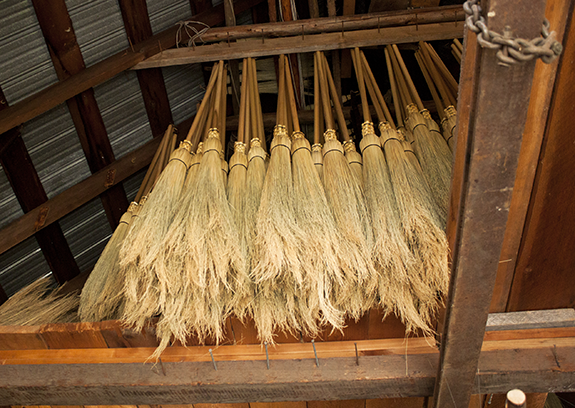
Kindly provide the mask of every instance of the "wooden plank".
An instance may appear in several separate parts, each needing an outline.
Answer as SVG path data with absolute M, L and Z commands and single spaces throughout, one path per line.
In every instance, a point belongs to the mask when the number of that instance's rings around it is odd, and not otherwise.
M 307 408 L 365 408 L 365 404 L 366 400 L 364 399 L 357 399 L 353 400 L 348 400 L 326 401 L 311 401 L 307 402 Z
M 48 348 L 40 335 L 41 326 L 0 326 L 0 350 L 20 350 L 43 349 Z
M 152 132 L 154 137 L 162 135 L 169 124 L 173 124 L 173 120 L 168 97 L 163 76 L 161 69 L 149 69 L 151 70 L 138 71 L 137 75 L 146 111 Z M 148 13 L 147 5 L 145 0 L 120 0 L 119 3 L 125 29 L 131 44 L 140 43 L 148 39 L 153 36 L 151 25 Z
M 256 402 L 258 403 L 253 402 L 249 404 L 251 408 L 307 408 L 306 402 L 300 401 L 294 401 L 292 402 Z
M 64 80 L 84 70 L 85 66 L 82 54 L 78 45 L 72 23 L 64 0 L 56 0 L 48 2 L 33 0 L 32 2 L 41 29 L 48 47 L 53 64 L 59 79 Z M 93 89 L 91 88 L 66 101 L 90 169 L 93 174 L 115 160 L 114 155 L 100 111 L 97 104 Z M 128 207 L 128 202 L 123 186 L 120 184 L 102 193 L 101 200 L 112 230 L 116 228 L 121 217 Z
M 572 231 L 575 226 L 575 215 L 569 205 L 575 198 L 575 182 L 567 175 L 575 169 L 575 165 L 570 158 L 575 151 L 570 128 L 568 124 L 572 123 L 575 112 L 575 97 L 567 90 L 574 85 L 575 70 L 572 62 L 575 57 L 575 23 L 573 19 L 574 2 L 570 2 L 569 20 L 564 42 L 564 51 L 561 58 L 549 113 L 546 131 L 530 203 L 507 309 L 511 311 L 539 308 L 571 307 L 575 305 L 573 290 L 575 283 L 572 266 L 575 262 L 575 256 L 572 250 L 575 244 Z
M 50 324 L 42 325 L 40 331 L 40 335 L 49 349 L 63 349 L 104 348 L 108 347 L 106 342 L 100 331 L 98 323 L 69 323 L 67 324 Z
M 540 63 L 536 65 L 530 99 L 529 109 L 519 159 L 517 175 L 514 186 L 506 229 L 504 238 L 490 312 L 502 312 L 506 310 L 514 274 L 520 245 L 536 172 L 538 160 L 540 154 L 548 117 L 550 103 L 559 64 L 546 64 Z M 547 2 L 545 15 L 556 33 L 558 42 L 562 42 L 564 37 L 567 18 L 573 13 L 568 9 L 572 6 L 573 2 L 569 0 Z
M 23 210 L 26 213 L 44 204 L 47 200 L 47 196 L 24 143 L 19 134 L 19 130 L 15 129 L 18 135 L 0 156 L 0 163 Z M 44 256 L 57 282 L 62 283 L 78 275 L 80 271 L 72 254 L 59 224 L 52 224 L 36 233 L 36 238 Z M 1 89 L 0 90 L 0 113 L 9 110 L 7 102 Z M 38 217 L 33 220 L 36 226 Z
M 566 309 L 542 310 L 517 312 L 499 313 L 490 313 L 487 320 L 486 331 L 511 330 L 515 330 L 539 328 L 575 327 L 575 310 L 572 308 L 564 308 Z
M 457 38 L 462 35 L 463 26 L 456 27 L 452 24 L 444 23 L 419 25 L 419 30 L 409 27 L 391 27 L 383 29 L 362 30 L 346 32 L 342 37 L 342 33 L 332 33 L 308 35 L 301 37 L 272 38 L 264 41 L 254 39 L 230 44 L 213 44 L 187 48 L 171 49 L 141 62 L 134 66 L 133 69 L 140 69 L 214 61 L 220 59 L 223 52 L 230 59 L 236 59 L 274 55 L 309 52 L 320 50 L 324 51 L 328 50 L 389 44 L 417 42 L 424 39 L 428 41 Z
M 440 365 L 434 395 L 434 407 L 459 407 L 469 405 L 470 396 L 475 390 L 477 368 L 497 270 L 519 154 L 528 108 L 528 100 L 536 61 L 509 67 L 499 66 L 495 53 L 479 51 L 479 76 L 476 89 L 472 89 L 470 94 L 460 95 L 460 104 L 470 104 L 472 113 L 469 124 L 467 146 L 458 145 L 457 149 L 465 150 L 465 163 L 462 173 L 463 186 L 453 256 L 451 285 L 446 306 L 445 323 L 442 335 Z M 514 35 L 529 39 L 540 34 L 541 22 L 544 17 L 545 1 L 532 2 L 528 8 L 518 0 L 501 3 L 490 3 L 491 8 L 483 11 L 488 16 L 487 23 L 491 30 L 502 31 L 505 26 L 515 27 Z M 472 62 L 464 59 L 464 66 Z M 475 41 L 474 35 L 466 41 Z
M 365 408 L 424 408 L 425 398 L 384 398 L 380 399 L 370 399 L 366 400 Z
M 155 35 L 142 43 L 134 45 L 134 51 L 128 49 L 93 65 L 65 80 L 51 86 L 15 104 L 10 108 L 0 112 L 0 134 L 5 132 L 45 112 L 86 90 L 104 82 L 146 58 L 160 52 L 160 48 L 164 50 L 174 46 L 177 27 L 174 26 Z M 194 21 L 201 21 L 210 26 L 214 26 L 222 23 L 224 19 L 223 4 L 193 17 Z M 240 13 L 259 3 L 263 0 L 240 0 L 235 3 L 235 12 Z M 184 36 L 183 40 L 188 39 Z
M 412 350 L 398 345 L 397 353 L 374 355 L 361 355 L 357 366 L 354 356 L 323 357 L 318 346 L 320 366 L 316 366 L 312 351 L 306 352 L 306 358 L 286 359 L 271 358 L 270 370 L 267 370 L 261 348 L 256 346 L 229 346 L 233 348 L 256 347 L 259 354 L 242 361 L 225 360 L 225 346 L 213 350 L 217 365 L 216 371 L 206 348 L 169 348 L 159 364 L 142 364 L 146 349 L 100 349 L 0 351 L 0 399 L 9 404 L 36 404 L 41 403 L 71 405 L 148 404 L 231 403 L 289 401 L 345 400 L 408 397 L 423 397 L 431 395 L 437 367 L 437 353 L 412 354 Z M 514 341 L 500 342 L 495 349 L 482 351 L 478 374 L 482 393 L 502 393 L 518 383 L 527 392 L 540 392 L 567 391 L 575 389 L 575 357 L 574 338 L 518 344 Z M 201 354 L 193 361 L 188 361 L 193 349 L 201 349 Z M 307 345 L 290 344 L 276 347 L 303 347 Z M 322 343 L 317 346 L 333 345 L 337 343 Z

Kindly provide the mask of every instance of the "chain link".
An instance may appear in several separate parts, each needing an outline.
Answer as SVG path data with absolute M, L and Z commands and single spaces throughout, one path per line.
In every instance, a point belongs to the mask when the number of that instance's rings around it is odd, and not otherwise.
M 556 39 L 556 33 L 548 30 L 550 25 L 547 19 L 544 20 L 541 31 L 541 37 L 528 40 L 512 37 L 510 27 L 506 26 L 503 34 L 489 30 L 482 15 L 482 7 L 478 4 L 480 0 L 467 0 L 463 5 L 464 10 L 467 15 L 466 19 L 466 23 L 469 29 L 477 34 L 477 40 L 482 47 L 497 50 L 496 54 L 500 65 L 508 66 L 537 58 L 541 58 L 544 63 L 550 64 L 561 54 L 563 47 Z

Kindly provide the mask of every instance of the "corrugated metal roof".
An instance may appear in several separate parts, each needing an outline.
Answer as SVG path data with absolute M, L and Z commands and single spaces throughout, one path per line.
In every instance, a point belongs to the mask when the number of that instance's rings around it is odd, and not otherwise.
M 177 0 L 173 1 L 169 0 L 147 0 L 148 13 L 149 15 L 153 33 L 155 34 L 174 25 L 179 21 L 188 17 L 192 14 L 189 0 Z
M 196 110 L 196 104 L 200 101 L 204 94 L 205 90 L 204 88 L 205 84 L 200 63 L 193 65 L 185 65 L 168 67 L 162 68 L 163 74 L 174 121 L 177 124 L 195 114 Z
M 2 166 L 0 165 L 0 186 L 0 229 L 24 214 L 12 189 Z

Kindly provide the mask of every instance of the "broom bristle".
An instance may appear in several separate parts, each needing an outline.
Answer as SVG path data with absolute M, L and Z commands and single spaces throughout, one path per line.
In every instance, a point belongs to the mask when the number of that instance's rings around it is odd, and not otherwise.
M 451 182 L 451 164 L 450 157 L 446 157 L 443 150 L 440 150 L 442 145 L 434 141 L 432 133 L 428 128 L 424 117 L 418 111 L 416 106 L 412 104 L 408 106 L 409 115 L 406 121 L 415 139 L 414 148 L 422 168 L 437 205 L 446 213 L 448 204 L 450 186 Z M 449 149 L 441 136 L 441 142 L 448 151 Z
M 248 294 L 246 266 L 237 230 L 227 198 L 222 177 L 219 132 L 212 128 L 204 145 L 204 151 L 196 179 L 192 183 L 164 240 L 164 249 L 158 262 L 158 268 L 166 271 L 166 281 L 161 285 L 168 293 L 158 326 L 164 339 L 173 336 L 184 344 L 193 328 L 202 343 L 208 335 L 219 341 L 223 338 L 223 322 L 232 309 L 244 300 Z M 159 348 L 154 355 L 162 353 Z
M 454 106 L 449 106 L 444 109 L 445 116 L 441 123 L 443 130 L 443 135 L 451 151 L 453 152 L 455 147 L 455 140 L 457 120 L 457 114 L 456 110 Z
M 116 273 L 121 245 L 128 232 L 128 228 L 133 209 L 137 203 L 133 202 L 121 218 L 117 228 L 106 245 L 82 289 L 82 293 L 78 313 L 81 321 L 99 321 L 107 319 L 107 314 L 102 315 L 100 312 L 100 302 L 111 274 Z M 122 286 L 118 286 L 112 293 L 105 295 L 115 295 Z
M 341 236 L 342 245 L 345 245 L 347 254 L 348 268 L 356 271 L 358 284 L 355 290 L 350 290 L 348 296 L 340 300 L 347 310 L 354 318 L 358 318 L 362 313 L 372 307 L 376 291 L 378 278 L 372 262 L 371 252 L 374 236 L 364 194 L 343 153 L 343 146 L 337 139 L 333 130 L 328 130 L 324 133 L 325 143 L 323 148 L 324 180 L 326 197 Z
M 261 341 L 273 342 L 273 332 L 277 329 L 299 330 L 303 327 L 310 332 L 317 331 L 315 320 L 305 316 L 295 319 L 301 313 L 296 307 L 297 300 L 292 290 L 298 291 L 305 285 L 300 256 L 300 245 L 302 241 L 302 232 L 295 219 L 292 176 L 290 155 L 291 151 L 291 142 L 286 132 L 285 126 L 277 125 L 274 129 L 274 135 L 270 148 L 271 156 L 263 186 L 259 208 L 256 217 L 256 231 L 254 243 L 252 278 L 256 284 L 257 296 L 254 306 L 254 318 L 258 331 L 258 335 Z M 272 310 L 266 305 L 284 303 L 285 307 Z M 281 296 L 281 301 L 277 302 L 277 296 Z
M 425 327 L 415 307 L 416 302 L 412 290 L 416 291 L 420 296 L 424 295 L 428 289 L 421 283 L 409 278 L 410 272 L 418 266 L 405 242 L 400 229 L 400 220 L 387 165 L 381 148 L 380 141 L 373 131 L 373 125 L 369 122 L 365 122 L 362 126 L 363 137 L 360 143 L 364 162 L 364 176 L 366 200 L 371 216 L 375 239 L 372 254 L 376 267 L 380 274 L 379 292 L 380 296 L 380 305 L 385 312 L 395 310 L 408 327 Z
M 417 172 L 411 169 L 400 141 L 401 136 L 386 123 L 380 124 L 381 138 L 389 165 L 390 174 L 394 193 L 397 202 L 403 233 L 408 245 L 421 267 L 417 269 L 419 275 L 410 277 L 423 283 L 432 290 L 428 298 L 420 298 L 419 310 L 423 316 L 428 316 L 434 312 L 437 306 L 435 293 L 446 293 L 449 278 L 448 259 L 448 244 L 445 234 L 440 227 L 440 221 L 429 209 L 434 205 L 433 200 L 425 186 L 425 182 Z
M 190 143 L 184 141 L 178 149 L 172 153 L 170 161 L 161 174 L 140 213 L 136 223 L 132 227 L 126 237 L 120 251 L 120 265 L 124 270 L 125 280 L 124 289 L 126 301 L 123 319 L 127 324 L 141 330 L 147 319 L 155 315 L 160 307 L 157 281 L 170 285 L 166 280 L 156 276 L 157 272 L 154 264 L 163 247 L 163 240 L 174 218 L 183 188 L 187 169 L 191 160 Z

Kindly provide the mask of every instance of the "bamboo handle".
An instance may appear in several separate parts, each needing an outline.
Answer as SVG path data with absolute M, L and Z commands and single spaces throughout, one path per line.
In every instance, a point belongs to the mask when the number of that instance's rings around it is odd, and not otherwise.
M 398 61 L 394 52 L 391 46 L 389 46 L 390 55 L 398 87 L 399 95 L 401 101 L 404 107 L 414 102 L 413 101 L 410 94 L 408 89 Z
M 421 58 L 422 58 L 420 54 L 416 51 L 415 56 L 419 66 L 430 91 L 438 112 L 443 119 L 444 116 L 443 105 L 432 80 L 428 72 L 426 67 Z
M 220 133 L 220 138 L 223 146 L 225 146 L 226 127 L 227 107 L 227 101 L 228 89 L 227 84 L 228 72 L 227 68 L 223 70 L 222 81 L 222 88 L 221 90 L 222 94 L 222 98 L 220 102 L 221 103 L 220 116 L 220 123 L 219 127 Z
M 198 109 L 196 115 L 188 133 L 185 140 L 191 141 L 193 135 L 197 132 L 198 128 L 198 117 L 201 117 L 206 108 L 207 102 L 208 101 L 215 84 L 218 77 L 218 73 L 216 67 L 218 66 L 218 62 L 213 66 L 211 75 L 203 98 L 199 108 Z
M 174 125 L 170 124 L 167 128 L 161 141 L 159 146 L 154 155 L 150 164 L 143 180 L 137 193 L 134 201 L 139 202 L 142 196 L 148 182 L 151 176 L 155 169 L 159 159 L 168 142 L 169 136 Z
M 284 78 L 285 74 L 284 55 L 282 54 L 279 58 L 279 73 L 278 83 L 279 81 L 278 88 L 278 99 L 276 117 L 276 124 L 286 126 L 286 118 L 284 115 L 284 111 L 285 99 L 284 95 L 285 91 L 285 82 Z
M 321 100 L 320 102 L 319 83 L 319 78 L 317 58 L 317 54 L 314 53 L 314 144 L 320 144 L 320 108 Z
M 221 108 L 221 102 L 223 75 L 223 61 L 220 61 L 218 68 L 218 80 L 215 93 L 215 99 L 213 105 L 213 116 L 211 125 L 216 129 L 219 125 L 219 112 Z
M 300 126 L 297 112 L 297 108 L 294 91 L 292 78 L 288 60 L 287 58 L 284 59 L 285 65 L 285 73 L 287 93 L 289 98 L 289 105 L 291 112 L 291 122 L 293 125 L 293 132 L 300 132 Z
M 447 89 L 442 77 L 438 71 L 435 64 L 430 56 L 429 51 L 425 45 L 425 43 L 421 43 L 424 45 L 420 45 L 422 60 L 425 64 L 428 70 L 431 77 L 436 85 L 439 92 L 446 105 L 452 105 L 452 98 L 450 94 Z
M 320 80 L 320 87 L 322 103 L 324 111 L 326 126 L 329 129 L 334 129 L 334 123 L 331 105 L 326 82 L 326 77 L 322 54 L 317 50 L 317 61 Z
M 424 107 L 419 95 L 405 64 L 397 46 L 393 43 L 392 47 L 396 55 L 397 60 L 402 71 L 408 87 L 408 89 L 411 93 L 420 111 L 425 108 Z
M 255 93 L 256 98 L 255 99 L 255 108 L 257 116 L 258 137 L 261 143 L 262 148 L 266 151 L 266 140 L 263 120 L 263 116 L 259 91 L 257 76 L 257 70 L 256 61 L 254 58 L 252 63 L 253 75 L 253 86 Z
M 244 142 L 246 146 L 246 151 L 248 151 L 250 143 L 250 139 L 258 136 L 258 119 L 255 104 L 256 95 L 255 94 L 254 84 L 257 84 L 253 68 L 254 63 L 254 59 L 250 57 L 247 60 L 247 66 L 249 78 L 247 82 L 248 91 L 246 109 L 249 111 L 250 125 L 246 127 L 246 132 L 249 130 L 250 137 L 245 137 Z
M 442 75 L 445 79 L 446 83 L 451 90 L 456 93 L 458 90 L 458 84 L 457 82 L 451 73 L 447 68 L 433 47 L 429 43 L 425 43 L 431 57 L 435 62 L 438 68 Z
M 368 81 L 366 81 L 367 84 L 371 83 L 376 95 L 379 104 L 383 111 L 384 116 L 386 121 L 389 122 L 392 127 L 395 128 L 395 123 L 394 125 L 393 119 L 378 85 L 376 81 L 373 73 L 368 63 L 364 53 L 361 51 L 361 56 L 363 63 L 365 71 L 368 77 Z
M 245 126 L 246 128 L 245 119 L 246 114 L 247 94 L 247 85 L 249 76 L 248 74 L 249 70 L 248 63 L 248 59 L 243 59 L 242 66 L 242 74 L 240 103 L 239 114 L 238 129 L 237 138 L 238 142 L 245 142 Z
M 360 95 L 362 105 L 363 117 L 364 122 L 371 122 L 371 117 L 368 104 L 363 74 L 363 70 L 360 64 L 359 48 L 355 48 L 352 52 L 353 59 Z
M 403 120 L 401 112 L 400 104 L 397 87 L 394 74 L 392 65 L 389 53 L 387 47 L 384 51 L 390 84 L 393 98 L 394 107 L 396 115 L 397 125 L 399 127 L 403 126 Z
M 345 141 L 351 141 L 349 133 L 343 112 L 341 104 L 341 100 L 336 88 L 332 75 L 329 69 L 326 69 L 325 71 L 329 86 L 330 93 L 336 113 L 339 129 Z M 328 67 L 327 60 L 324 54 L 323 56 L 323 63 L 325 67 Z

